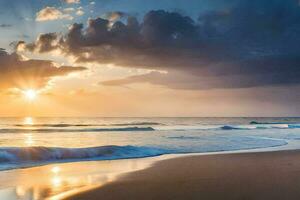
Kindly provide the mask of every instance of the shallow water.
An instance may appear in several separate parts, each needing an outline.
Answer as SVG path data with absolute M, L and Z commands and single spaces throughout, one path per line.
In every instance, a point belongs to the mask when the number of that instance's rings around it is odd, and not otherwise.
M 3 170 L 23 167 L 27 167 L 50 163 L 79 161 L 90 160 L 110 160 L 126 158 L 135 158 L 153 156 L 164 154 L 177 153 L 187 153 L 212 152 L 251 149 L 278 146 L 284 147 L 288 142 L 300 143 L 300 118 L 31 118 L 0 118 L 0 169 Z

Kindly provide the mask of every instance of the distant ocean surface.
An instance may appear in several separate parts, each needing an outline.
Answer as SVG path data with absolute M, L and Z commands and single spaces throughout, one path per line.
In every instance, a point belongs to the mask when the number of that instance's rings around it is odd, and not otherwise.
M 0 170 L 4 170 L 24 167 L 28 167 L 57 162 L 70 162 L 92 160 L 106 160 L 147 157 L 175 153 L 195 153 L 229 151 L 262 148 L 268 147 L 283 146 L 292 141 L 300 143 L 300 118 L 31 118 L 0 118 Z

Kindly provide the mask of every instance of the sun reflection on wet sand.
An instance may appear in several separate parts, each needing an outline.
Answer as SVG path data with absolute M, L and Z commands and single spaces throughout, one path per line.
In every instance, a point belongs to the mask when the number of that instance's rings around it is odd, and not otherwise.
M 115 180 L 118 176 L 127 172 L 144 169 L 155 161 L 160 158 L 145 158 L 143 159 L 129 159 L 125 160 L 103 161 L 80 162 L 76 163 L 56 164 L 31 168 L 6 171 L 0 172 L 0 199 L 11 200 L 15 200 L 19 199 L 23 200 L 35 200 L 44 199 L 57 200 L 72 194 L 82 191 L 94 188 Z
M 58 174 L 60 171 L 61 170 L 59 166 L 54 166 L 51 170 L 54 174 Z
M 62 183 L 62 181 L 60 177 L 58 176 L 56 176 L 52 178 L 51 182 L 54 188 L 60 187 Z

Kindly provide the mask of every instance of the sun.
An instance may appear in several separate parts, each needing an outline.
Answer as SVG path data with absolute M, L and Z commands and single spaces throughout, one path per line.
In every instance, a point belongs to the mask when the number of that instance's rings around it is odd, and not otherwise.
M 23 91 L 23 95 L 24 93 L 25 98 L 31 101 L 35 100 L 37 97 L 37 91 L 32 89 L 28 89 L 28 90 Z

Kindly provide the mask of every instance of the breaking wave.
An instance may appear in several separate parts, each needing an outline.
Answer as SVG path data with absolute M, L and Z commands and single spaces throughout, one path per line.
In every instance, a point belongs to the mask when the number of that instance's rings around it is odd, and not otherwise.
M 251 124 L 249 125 L 206 125 L 188 126 L 190 125 L 182 126 L 177 126 L 161 127 L 157 127 L 154 129 L 159 130 L 169 130 L 169 131 L 173 130 L 177 131 L 196 130 L 200 130 L 198 131 L 205 130 L 221 130 L 225 131 L 234 130 L 250 130 L 269 129 L 295 129 L 300 128 L 300 124 L 259 124 L 253 125 L 255 124 Z
M 52 162 L 82 161 L 87 160 L 112 160 L 116 159 L 137 158 L 153 156 L 161 155 L 169 152 L 165 150 L 157 148 L 137 146 L 99 146 L 101 147 L 79 148 L 67 148 L 45 147 L 14 147 L 0 148 L 0 164 L 17 164 L 18 167 L 30 164 L 35 165 Z

